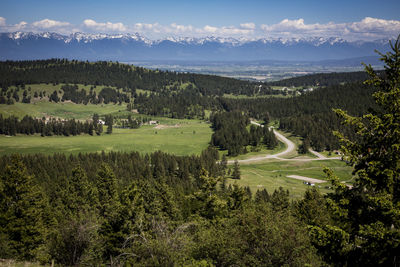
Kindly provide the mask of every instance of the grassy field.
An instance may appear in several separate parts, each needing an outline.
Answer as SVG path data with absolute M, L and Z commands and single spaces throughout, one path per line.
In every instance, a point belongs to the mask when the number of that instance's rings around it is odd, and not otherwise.
M 324 167 L 331 168 L 342 181 L 351 184 L 353 181 L 352 173 L 352 168 L 346 165 L 343 161 L 337 160 L 311 161 L 297 161 L 295 160 L 285 161 L 273 159 L 268 159 L 259 162 L 243 163 L 240 164 L 241 174 L 241 180 L 228 179 L 228 183 L 232 184 L 235 183 L 242 186 L 249 186 L 253 194 L 259 189 L 266 189 L 270 193 L 281 187 L 289 190 L 291 199 L 297 199 L 302 197 L 304 193 L 310 186 L 303 183 L 303 181 L 286 177 L 289 175 L 296 175 L 323 180 L 327 180 L 323 171 Z M 230 159 L 245 159 L 253 156 L 257 156 L 269 154 L 275 154 L 285 149 L 285 145 L 282 143 L 274 150 L 262 150 L 258 152 L 253 152 Z M 313 154 L 309 153 L 302 155 L 298 155 L 297 150 L 283 157 L 289 159 L 300 158 L 316 158 Z M 333 190 L 326 188 L 330 186 L 330 182 L 322 183 L 316 185 L 322 193 L 332 192 Z M 287 133 L 279 132 L 283 134 L 298 146 L 301 142 L 301 138 Z M 324 152 L 325 155 L 328 156 L 328 152 Z M 333 154 L 332 156 L 338 156 Z
M 138 151 L 142 153 L 147 153 L 159 150 L 178 155 L 183 155 L 198 154 L 207 147 L 211 137 L 211 133 L 210 125 L 204 122 L 196 120 L 180 120 L 168 119 L 162 118 L 159 123 L 165 124 L 163 129 L 157 129 L 153 126 L 144 126 L 138 129 L 122 129 L 114 128 L 111 135 L 104 134 L 100 136 L 92 136 L 88 135 L 72 136 L 67 137 L 61 136 L 42 137 L 39 135 L 31 136 L 21 135 L 10 137 L 4 136 L 0 136 L 0 155 L 15 153 L 43 153 L 47 154 L 56 153 L 70 153 L 74 154 L 87 152 L 114 151 Z
M 326 180 L 325 174 L 323 172 L 323 167 L 330 167 L 340 179 L 348 183 L 352 183 L 351 167 L 347 166 L 344 162 L 337 160 L 315 161 L 310 161 L 306 162 L 302 161 L 286 161 L 270 160 L 270 161 L 257 164 L 248 164 L 240 166 L 241 174 L 241 180 L 236 180 L 228 179 L 228 183 L 232 184 L 235 183 L 242 186 L 249 186 L 252 192 L 254 193 L 259 189 L 266 189 L 270 193 L 281 187 L 290 191 L 290 197 L 293 199 L 301 198 L 306 190 L 309 186 L 303 183 L 303 181 L 286 177 L 289 175 L 299 175 L 322 180 Z M 330 191 L 332 190 L 325 188 L 331 185 L 327 182 L 316 185 L 322 193 L 332 192 Z
M 98 112 L 99 116 L 112 113 L 124 112 L 126 109 L 126 104 L 119 105 L 117 104 L 106 104 L 98 105 L 88 104 L 88 105 L 69 103 L 57 103 L 45 101 L 35 103 L 28 104 L 22 103 L 16 103 L 12 105 L 0 105 L 0 114 L 6 117 L 13 115 L 21 118 L 26 115 L 40 118 L 44 116 L 48 116 L 60 118 L 65 118 L 70 119 L 72 118 L 84 120 L 92 118 L 93 114 Z

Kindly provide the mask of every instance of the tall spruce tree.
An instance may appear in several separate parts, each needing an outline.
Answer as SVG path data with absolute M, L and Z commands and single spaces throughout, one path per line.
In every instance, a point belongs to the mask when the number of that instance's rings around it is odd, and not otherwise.
M 240 168 L 239 164 L 237 160 L 236 161 L 235 159 L 234 164 L 232 175 L 232 179 L 240 179 L 241 177 Z
M 0 258 L 6 258 L 10 257 L 22 260 L 32 260 L 37 256 L 38 250 L 43 243 L 45 230 L 43 224 L 43 213 L 46 207 L 42 192 L 31 175 L 28 174 L 25 166 L 19 156 L 13 156 L 11 164 L 7 165 L 3 174 L 0 180 L 0 244 L 2 248 L 0 248 Z
M 400 260 L 400 101 L 400 35 L 394 45 L 390 43 L 392 51 L 381 55 L 381 60 L 385 62 L 385 73 L 381 77 L 375 73 L 371 66 L 366 66 L 366 70 L 371 78 L 365 82 L 374 86 L 379 90 L 374 95 L 376 102 L 379 106 L 379 110 L 361 117 L 353 117 L 341 110 L 336 110 L 337 114 L 344 119 L 345 123 L 353 126 L 356 130 L 358 137 L 356 141 L 337 133 L 343 143 L 342 148 L 344 159 L 353 166 L 356 179 L 352 187 L 348 187 L 340 182 L 330 169 L 325 171 L 332 182 L 335 192 L 328 195 L 327 201 L 334 223 L 312 227 L 311 232 L 315 244 L 328 262 L 338 266 L 400 266 Z

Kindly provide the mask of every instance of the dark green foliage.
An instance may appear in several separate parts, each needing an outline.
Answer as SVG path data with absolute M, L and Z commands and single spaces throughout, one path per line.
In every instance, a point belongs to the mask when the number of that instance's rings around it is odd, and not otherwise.
M 385 76 L 379 77 L 369 65 L 365 69 L 371 78 L 365 82 L 374 86 L 379 90 L 373 95 L 380 109 L 359 117 L 354 117 L 341 110 L 336 110 L 337 114 L 343 119 L 344 123 L 352 125 L 356 132 L 358 140 L 337 132 L 341 139 L 344 158 L 354 169 L 355 181 L 352 187 L 350 188 L 341 183 L 331 170 L 326 170 L 327 176 L 332 182 L 335 192 L 328 195 L 327 202 L 332 220 L 330 224 L 319 224 L 310 228 L 313 241 L 326 260 L 337 266 L 398 266 L 400 262 L 400 193 L 400 76 L 400 35 L 395 43 L 391 45 L 393 50 L 385 55 L 381 54 L 381 58 L 385 63 Z
M 87 103 L 88 101 L 88 99 L 86 99 L 86 92 L 83 88 L 81 91 L 78 91 L 78 86 L 76 85 L 64 85 L 60 88 L 64 91 L 63 97 L 62 95 L 61 101 L 70 100 L 75 103 L 79 104 L 83 102 L 83 103 Z
M 249 119 L 240 112 L 226 112 L 220 113 L 212 114 L 210 119 L 212 123 L 212 128 L 214 129 L 214 133 L 211 138 L 211 144 L 218 147 L 223 150 L 228 150 L 229 155 L 235 156 L 244 152 L 245 151 L 245 147 L 249 142 L 249 133 L 246 128 L 249 123 Z
M 287 189 L 286 191 L 281 187 L 279 187 L 279 189 L 274 191 L 272 195 L 270 196 L 269 201 L 272 205 L 272 207 L 275 211 L 284 210 L 288 208 L 289 206 L 289 192 Z
M 111 88 L 106 87 L 101 90 L 98 96 L 98 99 L 102 99 L 102 101 L 106 104 L 110 103 L 111 102 L 116 103 L 129 102 L 129 98 L 126 94 L 122 94 L 119 92 Z
M 308 137 L 310 141 L 310 146 L 318 151 L 339 149 L 339 143 L 337 139 L 332 133 L 333 130 L 339 130 L 349 135 L 354 136 L 354 131 L 351 126 L 341 124 L 341 122 L 332 111 L 333 108 L 339 108 L 347 110 L 351 115 L 360 115 L 372 108 L 378 109 L 371 95 L 374 91 L 374 87 L 357 82 L 341 85 L 333 85 L 323 88 L 318 89 L 300 96 L 288 98 L 267 98 L 245 99 L 239 99 L 219 98 L 220 104 L 226 110 L 239 110 L 251 117 L 257 119 L 263 119 L 263 115 L 267 109 L 271 120 L 279 120 L 279 129 L 284 131 L 293 133 L 304 138 Z
M 56 103 L 60 101 L 60 99 L 56 90 L 50 95 L 49 100 L 49 101 L 53 102 L 57 102 Z
M 310 141 L 308 137 L 305 137 L 303 140 L 301 145 L 299 146 L 298 151 L 301 154 L 306 154 L 310 148 Z
M 136 107 L 140 113 L 156 116 L 164 116 L 174 118 L 185 118 L 190 119 L 197 118 L 204 119 L 205 114 L 204 109 L 212 110 L 218 108 L 219 103 L 214 97 L 205 95 L 205 96 L 193 89 L 191 90 L 183 90 L 176 92 L 165 91 L 158 93 L 153 93 L 148 96 L 144 94 L 137 95 L 134 102 Z
M 315 225 L 326 225 L 331 222 L 330 215 L 326 208 L 327 202 L 323 195 L 314 187 L 311 189 L 306 191 L 303 198 L 295 203 L 295 211 L 296 217 L 308 225 L 312 226 Z
M 13 258 L 21 260 L 32 260 L 39 256 L 39 248 L 44 243 L 45 231 L 43 221 L 46 210 L 46 201 L 39 187 L 37 186 L 35 178 L 28 174 L 26 167 L 18 156 L 12 156 L 10 163 L 6 165 L 1 175 L 0 186 L 0 243 L 2 247 L 0 250 L 0 258 Z
M 19 190 L 18 196 L 23 197 L 39 193 L 49 200 L 48 208 L 34 201 L 18 203 L 18 207 L 23 209 L 24 225 L 31 227 L 25 239 L 16 239 L 8 233 L 27 229 L 17 227 L 17 222 L 9 211 L 2 213 L 0 239 L 1 257 L 39 260 L 49 263 L 50 259 L 61 265 L 131 264 L 136 265 L 257 265 L 294 265 L 319 262 L 306 234 L 306 228 L 290 214 L 286 192 L 275 192 L 270 202 L 267 192 L 254 203 L 248 190 L 235 185 L 218 191 L 221 178 L 217 177 L 223 167 L 217 163 L 218 151 L 210 147 L 199 156 L 180 157 L 158 152 L 145 157 L 136 153 L 82 154 L 75 156 L 56 155 L 51 156 L 35 155 L 23 156 L 14 164 L 14 159 L 7 156 L 0 157 L 0 171 L 3 175 L 0 185 L 2 211 L 8 206 L 4 204 L 12 194 L 3 197 L 8 190 L 10 177 L 23 177 L 30 182 L 22 187 L 30 190 Z M 39 221 L 47 221 L 47 230 Z M 29 215 L 35 213 L 34 219 Z
M 93 129 L 97 129 L 100 130 L 98 124 L 90 121 L 83 122 L 77 121 L 73 119 L 67 120 L 63 120 L 52 118 L 47 121 L 43 119 L 35 119 L 27 115 L 23 119 L 19 120 L 16 117 L 12 116 L 8 118 L 4 118 L 0 113 L 0 134 L 11 135 L 16 135 L 17 133 L 30 135 L 39 133 L 43 136 L 62 135 L 67 136 L 71 135 L 75 136 L 83 133 L 93 135 Z
M 263 132 L 263 142 L 266 146 L 269 149 L 273 149 L 278 145 L 278 141 L 274 133 L 274 131 L 271 127 L 271 129 L 264 127 Z
M 289 86 L 287 87 L 293 86 L 297 87 L 302 86 L 328 86 L 340 84 L 345 83 L 352 83 L 366 80 L 369 76 L 364 72 L 344 72 L 340 73 L 323 73 L 306 75 L 299 77 L 292 78 L 286 79 L 280 81 L 270 82 L 269 85 L 274 86 Z
M 103 61 L 99 62 L 93 62 L 71 61 L 64 59 L 52 59 L 48 60 L 24 61 L 6 61 L 0 62 L 0 72 L 2 75 L 0 78 L 0 87 L 7 87 L 11 85 L 21 85 L 27 83 L 33 84 L 46 83 L 56 83 L 85 84 L 111 86 L 121 88 L 134 95 L 137 88 L 149 90 L 156 92 L 161 92 L 166 90 L 175 91 L 179 90 L 179 86 L 184 83 L 189 83 L 188 91 L 194 90 L 202 95 L 209 96 L 223 95 L 225 93 L 232 94 L 253 95 L 256 91 L 260 94 L 265 94 L 271 91 L 268 86 L 261 83 L 256 83 L 210 75 L 204 75 L 188 73 L 181 73 L 166 71 L 155 71 L 129 65 Z M 107 101 L 118 98 L 118 93 L 107 88 L 101 94 L 105 101 Z
M 240 179 L 241 174 L 240 172 L 240 168 L 239 164 L 237 160 L 235 160 L 232 174 L 232 179 Z
M 105 118 L 105 125 L 107 126 L 107 130 L 106 132 L 107 134 L 111 134 L 112 132 L 112 131 L 114 120 L 112 115 L 106 115 Z

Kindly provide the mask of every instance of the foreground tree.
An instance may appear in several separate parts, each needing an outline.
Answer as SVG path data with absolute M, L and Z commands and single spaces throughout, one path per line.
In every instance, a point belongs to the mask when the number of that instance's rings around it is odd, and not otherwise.
M 0 258 L 13 258 L 21 260 L 30 260 L 39 257 L 41 245 L 43 244 L 45 231 L 43 223 L 43 214 L 45 210 L 45 202 L 42 194 L 33 177 L 29 175 L 25 166 L 19 156 L 13 156 L 12 161 L 6 168 L 0 178 Z
M 337 132 L 343 143 L 342 150 L 344 154 L 344 159 L 354 167 L 355 182 L 352 188 L 345 186 L 330 170 L 326 170 L 327 175 L 331 179 L 335 192 L 329 195 L 327 201 L 334 223 L 326 225 L 312 227 L 311 232 L 315 244 L 322 253 L 327 261 L 339 266 L 399 266 L 400 262 L 400 105 L 400 35 L 394 45 L 390 43 L 392 51 L 381 55 L 381 60 L 386 63 L 384 75 L 378 76 L 370 66 L 366 66 L 366 70 L 370 76 L 366 83 L 374 86 L 378 89 L 374 96 L 379 107 L 379 111 L 359 117 L 353 117 L 341 110 L 336 110 L 337 114 L 344 119 L 345 123 L 355 128 L 358 136 L 357 141 L 353 140 Z

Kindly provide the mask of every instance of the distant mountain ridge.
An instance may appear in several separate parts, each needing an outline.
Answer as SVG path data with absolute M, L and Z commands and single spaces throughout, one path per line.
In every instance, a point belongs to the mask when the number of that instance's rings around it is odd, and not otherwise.
M 272 39 L 254 39 L 215 37 L 194 38 L 190 37 L 172 37 L 156 40 L 151 40 L 137 33 L 133 34 L 99 34 L 77 33 L 69 35 L 47 32 L 39 33 L 20 32 L 0 33 L 0 60 L 22 60 L 56 58 L 63 58 L 85 60 L 114 60 L 118 61 L 141 60 L 214 60 L 227 61 L 238 60 L 288 60 L 292 61 L 301 60 L 335 60 L 376 55 L 374 49 L 384 52 L 388 50 L 388 40 L 350 42 L 337 37 L 325 38 L 296 38 L 286 39 L 282 38 Z

